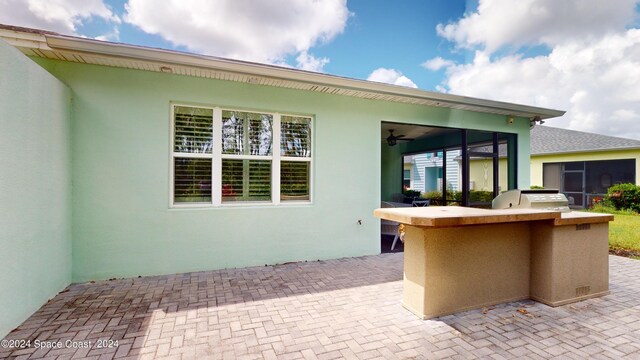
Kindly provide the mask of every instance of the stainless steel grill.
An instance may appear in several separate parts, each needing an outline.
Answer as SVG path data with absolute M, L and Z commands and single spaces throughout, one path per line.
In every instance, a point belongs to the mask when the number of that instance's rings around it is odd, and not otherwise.
M 492 209 L 527 208 L 565 212 L 570 212 L 569 203 L 567 198 L 557 190 L 549 189 L 532 189 L 528 190 L 513 190 L 507 191 L 497 196 L 492 202 Z

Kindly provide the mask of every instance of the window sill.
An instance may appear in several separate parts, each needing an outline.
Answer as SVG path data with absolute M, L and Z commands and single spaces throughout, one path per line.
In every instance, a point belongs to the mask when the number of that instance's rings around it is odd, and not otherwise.
M 315 204 L 310 201 L 286 201 L 278 204 L 261 202 L 226 203 L 215 206 L 211 204 L 205 203 L 181 204 L 173 204 L 169 206 L 169 210 L 209 209 L 223 209 L 238 208 L 242 209 L 255 208 L 282 208 L 299 206 L 304 207 L 309 207 Z

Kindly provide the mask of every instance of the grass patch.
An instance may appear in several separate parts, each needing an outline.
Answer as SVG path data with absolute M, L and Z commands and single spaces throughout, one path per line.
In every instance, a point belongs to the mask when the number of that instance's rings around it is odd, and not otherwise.
M 604 213 L 616 215 L 637 215 L 639 214 L 629 209 L 625 210 L 618 210 L 611 206 L 604 205 L 603 203 L 598 203 L 591 208 L 584 211 L 599 213 Z
M 609 248 L 611 254 L 628 257 L 640 260 L 640 215 L 631 211 L 625 210 L 615 210 L 614 208 L 601 205 L 587 211 L 593 212 L 614 214 L 614 221 L 609 223 Z
M 640 257 L 640 215 L 632 215 L 614 214 L 614 221 L 609 223 L 609 245 L 610 249 L 615 250 L 619 249 L 628 251 L 630 257 Z

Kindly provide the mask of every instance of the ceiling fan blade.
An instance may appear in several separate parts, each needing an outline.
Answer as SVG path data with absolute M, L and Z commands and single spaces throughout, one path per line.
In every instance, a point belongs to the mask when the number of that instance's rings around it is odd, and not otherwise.
M 394 129 L 389 129 L 389 135 L 386 139 L 387 142 L 389 146 L 395 146 L 397 141 L 399 140 L 408 141 L 412 141 L 416 139 L 412 138 L 405 138 L 406 135 L 397 135 L 397 136 L 393 134 Z

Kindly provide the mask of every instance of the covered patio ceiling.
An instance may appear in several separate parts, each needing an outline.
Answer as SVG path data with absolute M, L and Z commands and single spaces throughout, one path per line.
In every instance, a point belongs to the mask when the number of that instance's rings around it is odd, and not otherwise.
M 393 130 L 393 134 L 397 137 L 404 134 L 403 138 L 410 139 L 420 140 L 435 136 L 459 132 L 459 130 L 454 128 L 447 128 L 422 125 L 387 122 L 382 122 L 381 129 L 381 141 L 386 142 L 390 134 L 389 130 Z M 402 142 L 407 142 L 403 140 Z

